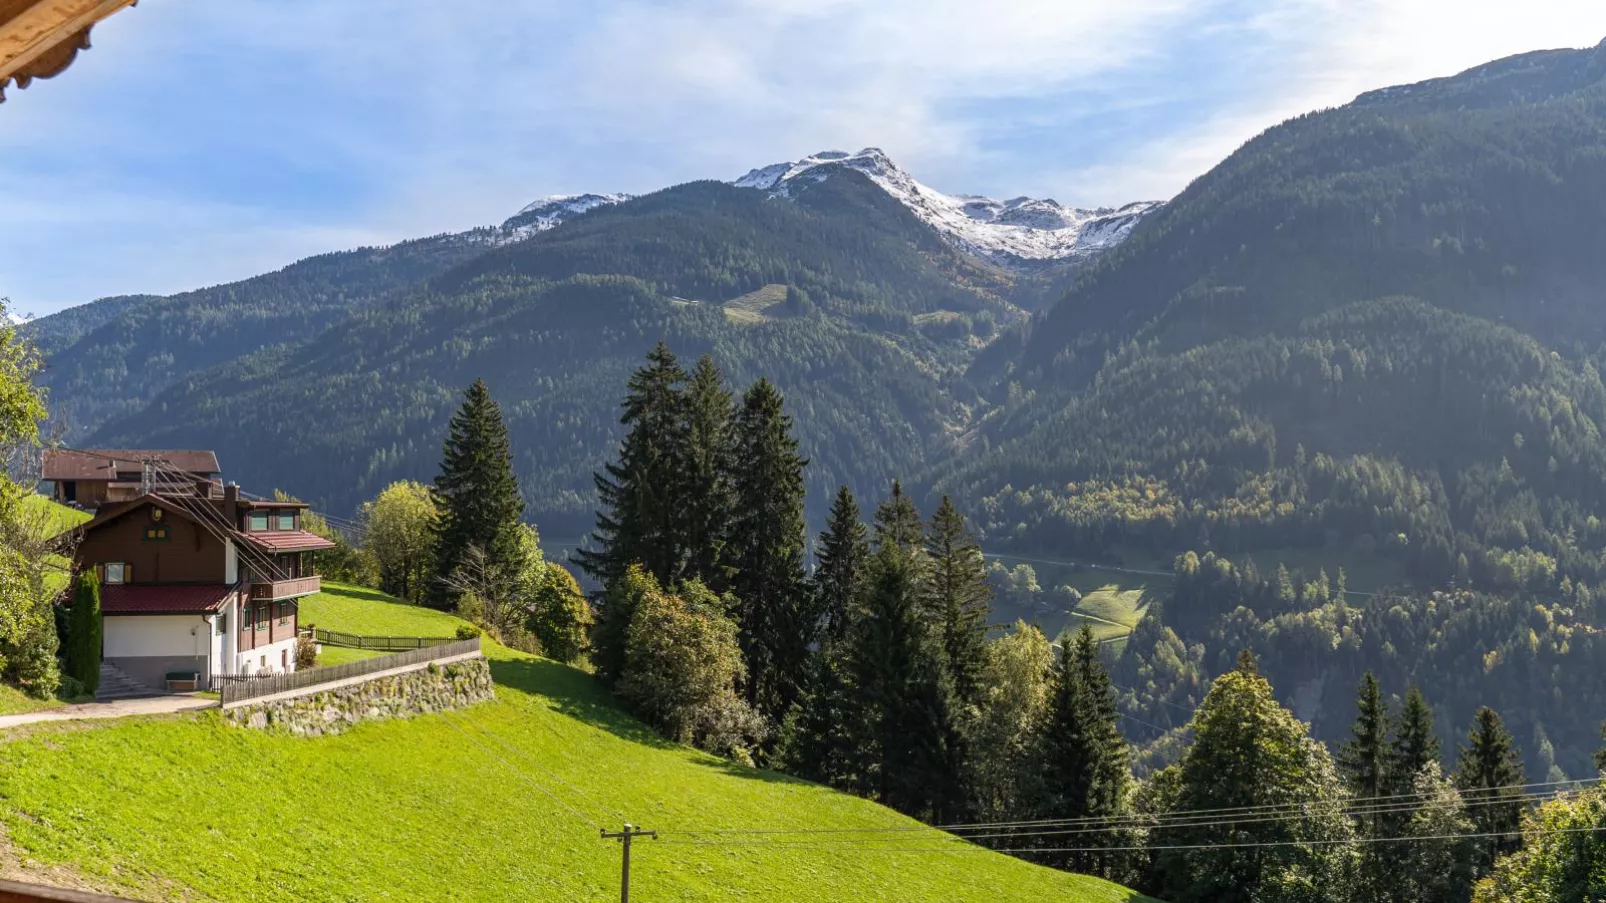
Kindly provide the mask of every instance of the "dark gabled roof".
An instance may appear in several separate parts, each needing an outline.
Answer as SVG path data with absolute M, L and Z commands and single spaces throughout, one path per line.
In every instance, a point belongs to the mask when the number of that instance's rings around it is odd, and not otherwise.
M 219 610 L 233 587 L 221 584 L 108 584 L 101 587 L 101 609 L 104 614 L 208 614 Z
M 251 532 L 240 534 L 243 538 L 263 549 L 272 552 L 312 551 L 335 548 L 335 543 L 307 531 L 266 532 Z
M 189 521 L 199 523 L 196 514 L 175 502 L 155 494 L 147 494 L 128 501 L 101 507 L 92 519 L 76 525 L 58 534 L 57 539 L 74 534 L 82 535 L 88 531 L 137 509 L 149 505 L 161 506 L 163 510 Z
M 43 451 L 41 479 L 46 480 L 114 480 L 119 472 L 139 472 L 145 458 L 155 458 L 188 473 L 210 476 L 222 473 L 215 453 L 209 450 L 67 449 L 52 448 Z

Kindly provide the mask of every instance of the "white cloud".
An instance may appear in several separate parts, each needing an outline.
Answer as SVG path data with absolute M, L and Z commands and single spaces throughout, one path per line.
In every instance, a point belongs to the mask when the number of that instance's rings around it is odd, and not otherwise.
M 1606 36 L 1606 5 L 1592 0 L 1527 0 L 1518 6 L 1504 0 L 1288 0 L 1270 5 L 1244 23 L 1244 28 L 1274 48 L 1278 75 L 1264 90 L 1228 101 L 1201 126 L 1157 137 L 1124 159 L 1068 169 L 1063 179 L 1073 186 L 1092 185 L 1121 197 L 1162 197 L 1175 193 L 1264 129 L 1301 113 L 1345 104 L 1372 89 L 1452 75 L 1486 62 L 1534 50 L 1593 46 Z
M 1606 33 L 1606 5 L 1565 0 L 1527 0 L 1518 14 L 1503 0 L 817 0 L 613 0 L 596 3 L 414 0 L 375 16 L 370 4 L 237 0 L 227 3 L 145 4 L 115 16 L 96 30 L 96 47 L 61 78 L 12 95 L 0 114 L 0 221 L 23 225 L 0 250 L 0 292 L 41 310 L 112 293 L 179 290 L 270 269 L 307 254 L 499 221 L 538 194 L 592 190 L 644 191 L 692 178 L 733 177 L 752 166 L 826 149 L 880 145 L 924 180 L 948 190 L 1042 193 L 1085 204 L 1169 196 L 1255 133 L 1289 115 L 1346 101 L 1364 89 L 1452 72 L 1498 56 L 1536 47 L 1592 44 Z M 1153 115 L 1167 81 L 1201 41 L 1216 43 L 1260 77 L 1199 98 L 1203 110 L 1132 144 L 1059 159 L 1044 132 L 1082 113 Z M 975 109 L 1076 90 L 1087 95 L 1062 117 L 1029 109 L 979 123 Z

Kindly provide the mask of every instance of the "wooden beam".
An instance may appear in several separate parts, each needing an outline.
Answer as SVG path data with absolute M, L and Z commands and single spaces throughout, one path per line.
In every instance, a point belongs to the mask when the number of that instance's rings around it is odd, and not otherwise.
M 137 0 L 38 0 L 6 21 L 0 23 L 0 85 L 21 72 L 41 56 L 103 19 L 124 8 L 133 5 Z

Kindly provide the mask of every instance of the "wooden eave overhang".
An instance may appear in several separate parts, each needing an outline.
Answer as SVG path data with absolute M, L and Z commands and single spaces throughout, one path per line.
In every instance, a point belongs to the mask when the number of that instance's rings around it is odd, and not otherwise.
M 14 82 L 18 88 L 27 88 L 34 78 L 52 78 L 69 67 L 80 50 L 89 49 L 92 26 L 123 8 L 134 5 L 137 0 L 0 0 L 0 102 L 4 101 L 4 89 Z

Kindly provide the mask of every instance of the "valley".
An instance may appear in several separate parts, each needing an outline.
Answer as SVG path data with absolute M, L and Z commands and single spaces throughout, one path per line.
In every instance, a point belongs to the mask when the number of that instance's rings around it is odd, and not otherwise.
M 298 609 L 305 623 L 361 634 L 487 636 L 499 698 L 460 720 L 634 818 L 654 817 L 667 842 L 645 845 L 646 892 L 655 898 L 978 899 L 991 893 L 1107 900 L 1487 903 L 1547 834 L 1522 818 L 1540 803 L 1574 818 L 1606 765 L 1606 257 L 1606 42 L 1589 49 L 1527 52 L 1431 80 L 1372 91 L 1267 128 L 1167 200 L 1110 199 L 1096 207 L 938 191 L 874 148 L 828 152 L 650 191 L 542 196 L 494 226 L 315 256 L 246 280 L 174 294 L 110 296 L 17 326 L 20 384 L 38 383 L 46 440 L 70 449 L 214 449 L 231 479 L 309 506 L 328 588 Z M 211 716 L 26 733 L 0 748 L 0 865 L 65 870 L 96 886 L 266 900 L 268 887 L 313 898 L 423 892 L 443 860 L 466 898 L 494 898 L 490 875 L 511 875 L 554 898 L 600 896 L 614 862 L 534 795 L 512 805 L 442 719 L 360 727 L 312 756 L 287 736 L 241 736 Z M 134 836 L 126 779 L 102 767 L 121 748 L 175 763 L 192 746 L 225 750 L 201 775 L 275 813 L 270 847 L 330 864 L 311 875 L 241 850 L 225 871 L 172 836 Z M 786 835 L 902 829 L 975 857 L 894 858 L 867 840 L 820 857 L 697 839 L 696 828 L 772 825 Z M 433 818 L 401 817 L 407 855 L 376 882 L 381 819 L 338 831 L 342 814 L 397 797 L 455 813 L 449 841 Z M 165 818 L 227 834 L 172 782 L 149 795 Z M 281 759 L 307 799 L 279 801 L 237 775 Z M 29 542 L 73 531 L 79 516 L 28 498 Z M 55 550 L 57 572 L 17 581 L 55 598 L 68 583 Z M 0 686 L 0 711 L 50 703 Z M 240 869 L 270 877 L 261 889 L 234 887 Z M 558 869 L 531 851 L 556 848 L 570 855 Z M 1254 827 L 1203 813 L 1251 812 Z M 1424 884 L 1394 893 L 1380 875 Z M 369 658 L 339 649 L 325 665 Z

